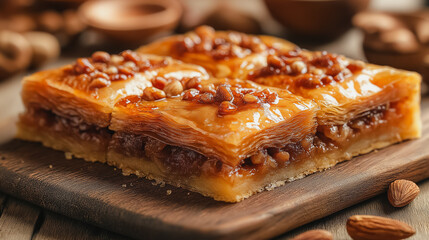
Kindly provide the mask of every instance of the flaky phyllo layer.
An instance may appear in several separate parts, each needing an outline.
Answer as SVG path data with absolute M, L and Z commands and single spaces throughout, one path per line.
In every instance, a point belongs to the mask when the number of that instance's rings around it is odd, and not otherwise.
M 26 111 L 20 116 L 18 138 L 41 142 L 45 145 L 91 161 L 107 162 L 122 169 L 125 174 L 130 173 L 182 187 L 222 201 L 236 202 L 264 189 L 270 189 L 314 172 L 328 168 L 351 157 L 407 139 L 419 137 L 421 125 L 419 117 L 420 91 L 420 76 L 415 73 L 367 64 L 324 52 L 309 52 L 283 40 L 266 36 L 252 36 L 235 32 L 216 32 L 207 27 L 200 27 L 193 32 L 167 38 L 140 48 L 137 52 L 127 50 L 116 56 L 97 51 L 89 58 L 78 59 L 74 64 L 58 69 L 36 73 L 24 79 L 22 96 Z

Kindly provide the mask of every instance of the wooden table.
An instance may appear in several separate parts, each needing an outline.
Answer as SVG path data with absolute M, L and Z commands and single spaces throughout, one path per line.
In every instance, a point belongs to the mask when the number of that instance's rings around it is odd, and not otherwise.
M 4 194 L 0 192 L 0 239 L 127 239 L 129 238 L 57 214 Z M 337 239 L 349 239 L 345 227 L 345 222 L 349 216 L 357 214 L 367 214 L 391 217 L 408 223 L 417 230 L 417 234 L 409 239 L 429 239 L 429 179 L 419 183 L 422 192 L 413 203 L 406 207 L 397 209 L 390 206 L 385 194 L 376 197 L 327 217 L 311 223 L 278 237 L 278 239 L 288 239 L 306 230 L 319 228 L 331 231 Z M 15 121 L 17 115 L 22 109 L 19 93 L 20 89 L 20 80 L 26 73 L 14 77 L 0 83 L 0 108 L 2 112 L 0 116 L 0 143 L 4 142 L 13 137 L 15 129 L 5 128 L 11 121 Z M 363 58 L 360 46 L 361 36 L 357 30 L 352 30 L 336 42 L 319 46 L 306 46 L 313 49 L 325 49 L 329 51 L 341 53 L 354 58 Z M 74 56 L 70 57 L 63 57 L 45 68 L 52 68 L 74 61 Z

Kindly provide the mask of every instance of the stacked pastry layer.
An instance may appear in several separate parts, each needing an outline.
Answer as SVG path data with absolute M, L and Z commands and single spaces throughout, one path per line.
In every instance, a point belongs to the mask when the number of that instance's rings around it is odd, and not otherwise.
M 235 32 L 216 32 L 208 27 L 201 27 L 192 32 L 167 38 L 132 51 L 124 51 L 119 56 L 97 51 L 89 58 L 78 59 L 74 64 L 58 69 L 37 73 L 24 79 L 22 97 L 27 111 L 20 116 L 18 137 L 26 140 L 39 141 L 48 146 L 87 160 L 104 162 L 121 168 L 125 174 L 134 174 L 185 188 L 222 201 L 236 202 L 265 189 L 270 189 L 314 172 L 328 168 L 351 157 L 407 139 L 420 137 L 421 125 L 419 117 L 420 91 L 420 76 L 416 73 L 368 64 L 325 52 L 309 52 L 281 39 L 264 36 L 252 36 Z

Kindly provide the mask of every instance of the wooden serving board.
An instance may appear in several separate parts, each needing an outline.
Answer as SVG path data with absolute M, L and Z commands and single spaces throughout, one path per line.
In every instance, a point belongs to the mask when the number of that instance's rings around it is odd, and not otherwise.
M 218 202 L 195 193 L 169 186 L 154 186 L 153 182 L 132 176 L 122 176 L 121 171 L 100 163 L 88 163 L 80 159 L 66 160 L 63 153 L 46 148 L 40 144 L 14 140 L 10 140 L 0 146 L 0 191 L 26 200 L 48 209 L 131 237 L 148 239 L 157 238 L 195 239 L 199 238 L 250 239 L 269 238 L 328 215 L 384 192 L 391 181 L 401 178 L 419 181 L 429 177 L 429 98 L 422 102 L 423 137 L 417 140 L 408 141 L 352 159 L 321 173 L 314 174 L 271 191 L 265 191 L 239 203 L 234 204 Z

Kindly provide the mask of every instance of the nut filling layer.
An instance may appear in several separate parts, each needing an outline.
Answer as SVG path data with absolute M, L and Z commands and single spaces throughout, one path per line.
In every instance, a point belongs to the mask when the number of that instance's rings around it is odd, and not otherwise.
M 113 132 L 107 129 L 86 124 L 78 119 L 67 119 L 54 114 L 49 111 L 38 109 L 29 109 L 25 114 L 21 115 L 21 121 L 28 125 L 61 134 L 68 135 L 78 140 L 95 143 L 105 148 L 119 153 L 127 157 L 143 158 L 154 162 L 164 172 L 175 175 L 186 176 L 214 175 L 229 178 L 234 175 L 247 176 L 258 176 L 263 175 L 274 169 L 287 167 L 292 162 L 301 161 L 314 155 L 323 153 L 340 148 L 360 135 L 374 130 L 400 116 L 393 104 L 380 106 L 372 110 L 363 113 L 358 117 L 342 125 L 319 125 L 315 133 L 308 135 L 298 142 L 285 143 L 285 147 L 260 149 L 257 154 L 242 160 L 238 166 L 230 166 L 217 159 L 207 157 L 197 152 L 178 146 L 168 145 L 152 137 L 121 132 Z

